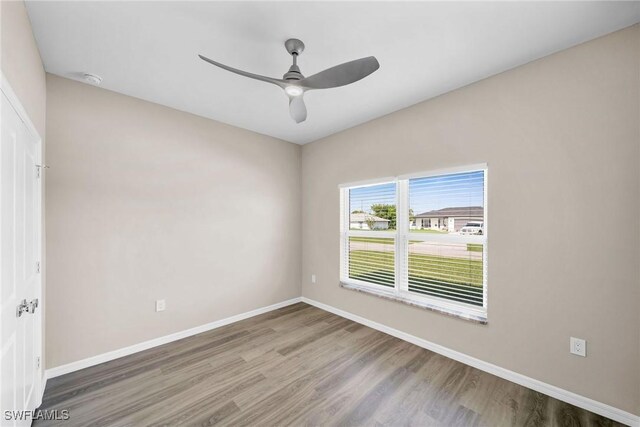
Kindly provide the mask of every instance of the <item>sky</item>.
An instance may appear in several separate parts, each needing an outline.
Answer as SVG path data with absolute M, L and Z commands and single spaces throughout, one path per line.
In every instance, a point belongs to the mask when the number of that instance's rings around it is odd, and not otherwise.
M 475 171 L 415 179 L 409 180 L 409 204 L 414 214 L 450 207 L 484 206 L 484 171 Z M 379 185 L 350 189 L 350 211 L 359 210 L 371 212 L 371 204 L 396 204 L 395 183 L 388 183 Z

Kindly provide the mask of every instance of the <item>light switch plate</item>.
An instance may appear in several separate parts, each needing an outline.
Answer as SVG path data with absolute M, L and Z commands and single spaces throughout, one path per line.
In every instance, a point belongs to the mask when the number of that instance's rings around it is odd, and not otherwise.
M 316 276 L 317 275 L 313 274 L 311 276 L 311 283 L 315 284 L 316 282 Z
M 156 300 L 156 312 L 160 312 L 165 310 L 166 306 L 165 300 L 163 299 L 159 300 Z

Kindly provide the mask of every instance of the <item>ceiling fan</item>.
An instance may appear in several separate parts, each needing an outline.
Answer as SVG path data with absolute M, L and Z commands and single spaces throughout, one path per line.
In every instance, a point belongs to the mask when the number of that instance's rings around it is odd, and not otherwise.
M 213 65 L 240 75 L 262 81 L 274 84 L 282 88 L 289 98 L 290 114 L 297 124 L 306 120 L 307 112 L 303 98 L 304 92 L 311 90 L 332 88 L 347 85 L 362 79 L 374 72 L 380 67 L 376 58 L 372 56 L 355 60 L 338 65 L 320 72 L 309 77 L 305 77 L 301 74 L 300 69 L 297 65 L 297 58 L 303 51 L 305 47 L 303 42 L 297 39 L 288 39 L 285 43 L 285 48 L 293 58 L 293 64 L 281 80 L 236 69 L 214 61 L 202 55 L 197 55 L 203 60 Z

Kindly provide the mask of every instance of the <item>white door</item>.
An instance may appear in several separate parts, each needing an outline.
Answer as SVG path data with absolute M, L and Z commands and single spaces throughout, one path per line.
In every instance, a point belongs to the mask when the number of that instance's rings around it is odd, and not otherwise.
M 5 411 L 33 411 L 40 402 L 41 308 L 36 306 L 41 298 L 40 260 L 41 238 L 41 221 L 40 200 L 41 188 L 39 167 L 41 152 L 40 138 L 27 120 L 23 121 L 17 111 L 23 111 L 3 80 L 0 129 L 0 282 L 0 365 L 0 408 L 0 425 L 30 425 L 30 416 L 22 414 L 18 420 L 8 420 Z

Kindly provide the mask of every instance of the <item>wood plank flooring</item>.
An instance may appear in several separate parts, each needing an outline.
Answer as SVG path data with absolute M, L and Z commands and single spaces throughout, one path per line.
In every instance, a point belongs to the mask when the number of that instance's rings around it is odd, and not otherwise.
M 129 356 L 49 380 L 41 409 L 69 409 L 70 420 L 64 421 L 38 421 L 33 425 L 96 426 L 157 426 L 164 425 L 305 426 L 309 425 L 364 426 L 613 426 L 617 423 L 452 360 L 372 329 L 303 303 L 299 303 L 217 329 Z

